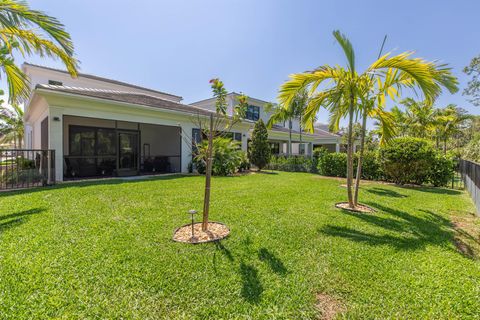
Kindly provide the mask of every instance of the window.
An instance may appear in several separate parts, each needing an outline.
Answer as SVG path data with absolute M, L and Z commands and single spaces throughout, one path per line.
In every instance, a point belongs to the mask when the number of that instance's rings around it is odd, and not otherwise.
M 305 153 L 305 144 L 299 144 L 299 154 L 304 155 Z
M 50 85 L 62 86 L 63 84 L 62 82 L 53 80 L 49 80 L 48 83 Z
M 260 110 L 261 109 L 257 106 L 249 105 L 247 108 L 246 114 L 245 118 L 251 120 L 255 121 L 259 120 Z
M 242 140 L 242 134 L 240 133 L 234 133 L 234 140 L 241 142 Z
M 280 144 L 277 142 L 272 142 L 271 144 L 270 142 L 271 153 L 275 155 L 281 154 L 280 153 Z
M 116 142 L 115 131 L 112 129 L 107 129 L 91 127 L 70 126 L 69 143 L 69 154 L 72 156 L 92 156 L 96 155 L 105 156 L 111 156 L 116 155 Z

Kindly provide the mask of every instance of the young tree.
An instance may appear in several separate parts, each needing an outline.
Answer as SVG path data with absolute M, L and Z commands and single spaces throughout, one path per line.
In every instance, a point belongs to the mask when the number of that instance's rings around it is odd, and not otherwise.
M 212 169 L 214 143 L 214 139 L 225 135 L 239 120 L 245 116 L 246 109 L 248 105 L 247 101 L 248 97 L 242 94 L 238 99 L 238 104 L 234 106 L 232 115 L 227 114 L 227 92 L 222 81 L 217 78 L 210 80 L 213 95 L 216 100 L 215 105 L 216 109 L 216 113 L 210 113 L 206 125 L 202 121 L 205 116 L 197 115 L 197 125 L 201 130 L 204 135 L 208 137 L 208 144 L 205 151 L 206 157 L 206 172 L 203 213 L 202 228 L 203 232 L 208 230 L 208 225 L 210 201 L 210 196 Z
M 9 100 L 12 104 L 28 97 L 30 93 L 27 76 L 23 72 L 15 63 L 14 58 L 15 54 L 20 53 L 23 57 L 33 55 L 46 56 L 54 58 L 59 58 L 64 64 L 71 75 L 76 77 L 78 65 L 78 61 L 74 57 L 74 48 L 69 34 L 65 31 L 64 26 L 55 18 L 47 15 L 40 11 L 30 9 L 28 5 L 23 1 L 7 0 L 1 0 L 0 5 L 0 70 L 5 74 L 9 92 Z
M 249 154 L 251 163 L 258 167 L 259 171 L 265 167 L 269 162 L 271 154 L 270 147 L 268 141 L 268 132 L 266 127 L 262 119 L 259 119 L 255 124 L 250 145 L 250 149 Z

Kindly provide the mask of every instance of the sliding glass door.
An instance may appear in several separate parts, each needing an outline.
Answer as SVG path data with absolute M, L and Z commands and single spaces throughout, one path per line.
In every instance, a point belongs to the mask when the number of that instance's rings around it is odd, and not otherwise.
M 120 131 L 118 134 L 118 148 L 119 152 L 118 175 L 131 175 L 138 174 L 139 168 L 139 136 L 138 132 Z
M 117 130 L 113 128 L 104 128 L 70 125 L 69 127 L 68 147 L 69 153 L 64 157 L 65 161 L 65 177 L 70 178 L 108 176 L 120 176 L 135 175 L 139 173 L 139 131 Z

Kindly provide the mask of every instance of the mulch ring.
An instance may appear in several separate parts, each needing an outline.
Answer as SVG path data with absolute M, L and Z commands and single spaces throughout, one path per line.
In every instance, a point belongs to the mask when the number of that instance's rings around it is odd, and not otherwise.
M 216 222 L 209 222 L 208 225 L 207 231 L 202 231 L 202 223 L 198 222 L 193 224 L 194 230 L 194 236 L 192 239 L 192 224 L 188 224 L 180 227 L 176 229 L 173 235 L 173 240 L 177 242 L 197 244 L 221 240 L 225 238 L 230 234 L 230 230 L 227 226 L 222 223 Z
M 353 208 L 349 207 L 349 203 L 347 202 L 342 202 L 334 204 L 337 209 L 338 208 L 349 211 L 353 212 L 366 213 L 372 213 L 376 212 L 376 210 L 366 205 L 362 204 L 358 204 Z

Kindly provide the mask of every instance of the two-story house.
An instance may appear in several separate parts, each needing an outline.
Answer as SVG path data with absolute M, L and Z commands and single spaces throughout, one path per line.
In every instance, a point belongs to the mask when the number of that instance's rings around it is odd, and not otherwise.
M 338 151 L 339 145 L 338 135 L 334 134 L 322 129 L 316 128 L 313 134 L 303 131 L 299 119 L 293 118 L 291 122 L 287 121 L 275 124 L 269 131 L 269 138 L 271 147 L 273 154 L 280 155 L 284 154 L 299 155 L 306 155 L 311 154 L 313 147 L 322 146 L 332 151 Z M 261 119 L 267 124 L 273 112 L 272 110 L 266 110 L 267 101 L 262 100 L 255 98 L 249 97 L 248 103 L 248 107 L 245 118 L 254 122 Z M 191 103 L 191 105 L 210 110 L 215 110 L 215 98 L 211 98 Z M 232 92 L 228 94 L 228 108 L 226 112 L 233 113 L 233 106 L 238 102 L 239 93 Z M 287 150 L 291 142 L 291 151 Z
M 200 117 L 207 117 L 213 112 L 214 100 L 209 99 L 189 104 L 182 103 L 182 96 L 175 95 L 118 81 L 87 74 L 80 74 L 74 80 L 64 71 L 25 63 L 22 68 L 30 80 L 32 92 L 30 99 L 25 105 L 25 146 L 30 149 L 55 149 L 55 175 L 57 180 L 84 177 L 137 175 L 142 173 L 187 172 L 192 155 L 192 140 L 198 132 L 194 119 Z M 232 130 L 234 139 L 240 141 L 243 151 L 247 149 L 254 122 L 260 118 L 267 122 L 269 117 L 264 108 L 266 101 L 250 98 L 246 119 L 235 124 Z M 301 133 L 296 126 L 292 132 L 292 140 L 296 147 L 292 147 L 292 152 L 311 155 L 314 145 L 338 145 L 340 141 L 338 136 L 324 132 L 312 134 Z M 273 150 L 279 153 L 286 153 L 286 144 L 289 140 L 289 129 L 281 123 L 268 131 Z M 230 113 L 238 95 L 232 93 L 228 95 Z

